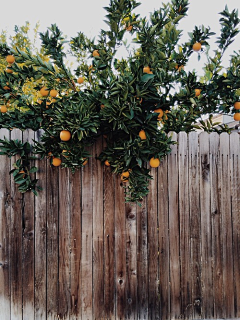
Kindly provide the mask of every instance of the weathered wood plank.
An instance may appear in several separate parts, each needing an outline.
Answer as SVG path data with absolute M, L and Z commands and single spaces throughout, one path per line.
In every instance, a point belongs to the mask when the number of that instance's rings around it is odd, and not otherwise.
M 23 293 L 23 320 L 34 319 L 34 227 L 35 205 L 34 207 L 35 198 L 34 194 L 28 190 L 23 196 L 22 221 L 22 235 L 23 239 L 22 240 L 23 246 L 22 269 L 23 275 L 22 279 Z M 32 141 L 35 137 L 34 131 L 30 130 L 25 130 L 23 133 L 23 142 L 27 142 L 32 144 Z M 34 161 L 31 161 L 31 166 L 34 165 Z M 31 174 L 32 178 L 34 178 L 35 174 Z
M 192 289 L 191 276 L 191 264 L 190 260 L 191 250 L 190 225 L 189 200 L 189 192 L 188 165 L 188 138 L 186 132 L 180 132 L 178 135 L 178 149 L 179 181 L 179 201 L 180 235 L 180 255 L 181 277 L 181 313 L 183 317 L 188 319 L 192 319 L 193 310 L 191 293 Z
M 93 284 L 93 260 L 92 256 L 93 250 L 92 251 L 93 218 L 93 190 L 92 167 L 92 159 L 89 159 L 88 163 L 84 167 L 82 171 L 82 272 L 81 277 L 82 286 L 81 284 L 82 292 L 82 319 L 87 320 L 92 318 L 93 300 L 92 302 Z
M 115 192 L 115 255 L 116 271 L 115 275 L 116 291 L 116 320 L 122 320 L 126 318 L 126 280 L 127 282 L 126 273 L 126 228 L 125 203 L 124 194 L 124 190 L 121 186 L 120 176 L 116 177 Z
M 81 170 L 77 170 L 74 174 L 70 172 L 69 175 L 69 192 L 70 214 L 71 231 L 70 236 L 70 245 L 71 249 L 70 254 L 70 266 L 71 270 L 70 281 L 70 286 L 71 310 L 69 320 L 77 320 L 81 319 L 81 310 L 82 306 L 81 299 L 81 268 L 82 240 L 81 233 L 82 229 L 81 208 L 81 195 L 82 191 L 81 178 Z
M 58 314 L 61 319 L 67 319 L 71 308 L 70 303 L 71 303 L 69 294 L 70 290 L 70 222 L 69 199 L 69 170 L 65 168 L 59 171 L 59 210 L 58 208 L 59 216 L 59 257 L 58 261 L 59 265 L 59 274 L 58 297 Z
M 198 132 L 190 132 L 189 135 L 189 201 L 190 223 L 191 227 L 190 231 L 191 245 L 191 269 L 192 277 L 191 275 L 192 289 L 192 299 L 193 315 L 193 319 L 201 319 L 202 309 L 202 301 L 201 278 L 201 261 L 200 238 L 201 240 L 200 231 L 201 222 L 200 209 L 200 202 L 199 169 L 199 153 Z
M 104 319 L 105 314 L 104 313 L 104 250 L 103 243 L 104 245 L 103 223 L 104 219 L 103 210 L 103 167 L 101 163 L 97 158 L 102 150 L 102 136 L 96 143 L 93 147 L 93 158 L 92 162 L 93 172 L 93 231 L 93 281 L 94 285 L 93 298 L 93 319 Z
M 202 132 L 199 137 L 200 148 L 200 175 L 199 179 L 200 185 L 200 197 L 201 219 L 201 243 L 202 265 L 202 314 L 204 318 L 213 318 L 213 296 L 212 265 L 212 228 L 210 200 L 211 195 L 210 182 L 210 170 L 209 147 L 209 136 L 207 132 Z
M 168 190 L 169 200 L 169 236 L 170 268 L 170 294 L 171 298 L 170 305 L 170 317 L 174 319 L 179 317 L 181 313 L 181 300 L 180 277 L 180 264 L 179 255 L 180 251 L 179 236 L 179 215 L 178 206 L 179 202 L 178 189 L 178 149 L 177 144 L 172 146 L 172 150 L 168 157 Z M 177 142 L 177 134 L 172 132 L 172 140 Z
M 223 304 L 223 278 L 222 259 L 221 226 L 220 198 L 221 189 L 220 189 L 219 166 L 219 142 L 220 138 L 218 133 L 211 133 L 209 137 L 210 141 L 210 177 L 211 199 L 212 230 L 213 268 L 213 288 L 214 310 L 214 317 L 222 317 L 224 305 Z
M 234 317 L 234 290 L 233 267 L 233 261 L 232 257 L 233 251 L 232 234 L 231 207 L 230 184 L 230 178 L 229 171 L 230 173 L 229 152 L 229 135 L 226 133 L 222 133 L 220 136 L 220 157 L 221 179 L 221 205 L 222 227 L 222 232 L 223 264 L 223 276 L 224 298 L 224 305 L 225 313 L 226 317 Z
M 59 248 L 58 244 L 59 236 L 59 213 L 58 215 L 59 207 L 59 168 L 50 166 L 50 160 L 48 160 L 47 165 L 47 179 L 46 183 L 47 189 L 47 198 L 46 196 L 47 204 L 47 265 L 47 282 L 46 286 L 47 294 L 47 319 L 52 320 L 57 318 L 58 312 L 58 287 L 59 265 L 58 257 L 59 255 Z
M 35 265 L 35 319 L 38 320 L 46 319 L 47 303 L 47 292 L 46 288 L 47 274 L 47 205 L 46 201 L 47 195 L 47 174 L 46 159 L 41 160 L 36 160 L 35 164 L 38 169 L 36 174 L 36 178 L 39 179 L 38 184 L 43 190 L 39 192 L 37 197 L 35 199 L 35 227 L 34 231 L 35 239 L 35 259 L 34 257 Z M 35 135 L 35 139 L 39 142 L 42 131 L 38 130 Z
M 22 220 L 22 213 L 23 195 L 18 191 L 17 186 L 14 181 L 11 175 L 11 209 L 10 246 L 10 273 L 11 295 L 11 320 L 17 320 L 22 319 L 22 261 L 22 233 L 23 229 Z M 11 139 L 14 140 L 18 139 L 18 140 L 22 141 L 22 133 L 19 129 L 15 129 L 11 131 Z M 19 156 L 15 156 L 11 158 L 11 169 L 13 165 L 17 160 Z
M 239 260 L 240 254 L 240 207 L 239 202 L 240 194 L 239 196 L 240 184 L 240 135 L 237 133 L 232 133 L 230 136 L 230 165 L 231 187 L 231 200 L 232 218 L 233 238 L 232 236 L 233 242 L 233 259 L 234 281 L 234 308 L 235 310 L 234 315 L 236 318 L 240 318 L 240 258 Z
M 147 197 L 148 231 L 148 281 L 149 285 L 148 292 L 148 303 L 149 315 L 148 315 L 150 319 L 159 319 L 160 310 L 159 291 L 159 270 L 158 266 L 159 262 L 158 225 L 158 197 L 157 199 L 158 191 L 158 178 L 157 180 L 158 169 L 151 167 L 150 174 L 153 178 L 149 183 L 149 193 Z
M 115 275 L 115 176 L 111 172 L 111 168 L 104 165 L 104 229 L 104 290 L 104 299 L 105 319 L 115 319 L 115 311 L 116 306 L 115 301 L 115 292 L 116 288 Z
M 138 312 L 138 320 L 144 320 L 148 319 L 148 253 L 147 220 L 146 197 L 142 203 L 142 207 L 137 207 L 137 276 L 138 286 L 137 290 Z
M 136 217 L 137 211 L 136 204 L 126 204 L 126 279 L 127 277 L 126 286 L 127 304 L 126 311 L 127 319 L 133 319 L 133 320 L 137 319 L 137 230 Z
M 10 219 L 11 210 L 10 205 L 10 179 L 9 175 L 10 167 L 10 162 L 8 157 L 1 155 L 0 166 L 0 318 L 3 320 L 9 320 L 11 315 L 10 302 L 10 266 L 9 245 L 11 220 Z M 6 129 L 0 129 L 0 139 L 5 139 L 3 138 L 9 139 L 10 135 L 9 131 Z
M 161 162 L 158 171 L 158 207 L 159 235 L 159 274 L 160 280 L 159 284 L 160 306 L 160 319 L 164 320 L 168 318 L 170 313 L 170 295 L 169 260 L 169 224 L 168 201 L 168 162 L 166 157 Z

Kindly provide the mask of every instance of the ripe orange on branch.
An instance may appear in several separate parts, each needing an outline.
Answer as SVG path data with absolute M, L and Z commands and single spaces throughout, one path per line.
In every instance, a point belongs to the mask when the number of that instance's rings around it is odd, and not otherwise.
M 6 57 L 6 61 L 11 64 L 15 62 L 15 57 L 13 55 L 9 55 Z
M 92 54 L 94 58 L 95 57 L 99 57 L 100 55 L 98 51 L 99 50 L 94 50 Z
M 234 108 L 238 110 L 240 109 L 240 102 L 238 101 L 234 103 Z
M 200 51 L 202 46 L 200 42 L 197 42 L 193 44 L 192 49 L 197 52 L 198 51 Z
M 234 116 L 234 120 L 236 121 L 240 121 L 240 113 L 235 113 Z
M 106 166 L 110 166 L 110 164 L 108 160 L 104 160 L 106 161 L 104 162 Z
M 7 107 L 4 105 L 0 107 L 1 114 L 2 113 L 6 113 L 7 111 Z
M 60 139 L 63 141 L 69 141 L 71 138 L 71 133 L 67 130 L 62 130 L 60 133 Z
M 201 89 L 195 89 L 195 96 L 198 97 L 201 93 Z
M 50 96 L 55 98 L 56 96 L 57 98 L 58 92 L 58 91 L 54 89 L 53 88 L 50 92 Z
M 13 73 L 13 70 L 11 69 L 11 65 L 8 65 L 6 69 L 6 72 L 9 73 Z
M 160 164 L 160 160 L 157 158 L 152 157 L 150 160 L 150 162 L 149 162 L 151 167 L 154 168 L 158 167 Z
M 143 73 L 148 73 L 148 75 L 151 71 L 149 66 L 145 66 L 143 69 Z
M 140 136 L 141 140 L 146 140 L 146 134 L 144 130 L 141 130 L 139 133 L 139 138 Z
M 84 82 L 84 78 L 83 77 L 79 77 L 77 80 L 78 85 L 79 84 L 82 84 Z
M 39 92 L 40 92 L 41 95 L 45 97 L 48 96 L 49 92 L 50 91 L 48 91 L 46 86 L 45 86 L 41 88 Z
M 52 160 L 52 165 L 55 166 L 60 166 L 62 161 L 60 160 L 62 159 L 56 158 L 54 157 Z

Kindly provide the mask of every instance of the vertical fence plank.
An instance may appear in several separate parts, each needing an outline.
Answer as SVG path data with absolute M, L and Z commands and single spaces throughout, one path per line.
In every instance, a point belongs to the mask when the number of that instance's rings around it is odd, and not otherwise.
M 11 233 L 10 242 L 10 270 L 11 292 L 11 320 L 18 320 L 22 319 L 22 255 L 22 202 L 23 198 L 22 194 L 18 191 L 17 186 L 11 176 L 11 197 L 12 201 L 11 212 L 11 226 L 10 235 Z M 14 140 L 18 139 L 18 140 L 22 141 L 22 133 L 19 129 L 15 129 L 11 131 L 11 139 Z M 13 167 L 13 163 L 17 162 L 18 156 L 11 157 L 11 167 Z
M 148 254 L 147 249 L 148 251 L 147 243 L 148 245 L 147 232 L 148 234 L 147 227 L 147 220 L 146 197 L 142 203 L 142 207 L 137 207 L 137 276 L 138 286 L 137 290 L 138 312 L 138 320 L 144 320 L 148 319 Z
M 58 299 L 58 314 L 61 319 L 65 319 L 69 314 L 70 308 L 70 294 L 69 296 L 70 288 L 70 223 L 69 200 L 69 169 L 64 168 L 59 171 L 59 234 L 59 276 Z
M 105 319 L 115 319 L 115 291 L 116 287 L 115 276 L 115 187 L 114 189 L 115 182 L 115 178 L 111 171 L 111 167 L 104 166 L 104 299 Z
M 219 176 L 219 142 L 220 138 L 218 133 L 211 133 L 209 137 L 210 139 L 210 172 L 211 204 L 212 226 L 212 236 L 213 270 L 213 288 L 214 310 L 214 316 L 220 319 L 223 315 L 223 281 L 222 258 L 222 254 L 221 231 L 221 223 L 220 200 L 220 196 L 221 190 Z
M 172 150 L 168 157 L 168 183 L 169 205 L 169 241 L 170 263 L 170 280 L 171 312 L 171 318 L 177 318 L 181 315 L 180 306 L 181 297 L 180 290 L 180 266 L 179 255 L 180 251 L 179 242 L 179 218 L 178 205 L 179 201 L 178 196 L 178 149 L 177 144 L 172 146 Z M 171 133 L 173 141 L 177 141 L 177 133 Z
M 226 315 L 227 317 L 232 318 L 234 315 L 234 293 L 233 270 L 233 261 L 232 256 L 233 252 L 232 233 L 232 225 L 230 187 L 230 177 L 229 173 L 230 169 L 229 156 L 229 135 L 226 133 L 222 133 L 220 137 L 220 156 L 221 162 L 220 166 L 221 170 L 221 201 L 222 223 L 222 235 L 223 257 L 223 276 L 224 298 L 224 303 Z
M 1 155 L 0 166 L 0 318 L 3 320 L 9 320 L 11 315 L 10 312 L 10 277 L 10 264 L 9 249 L 10 241 L 9 243 L 10 235 L 10 198 L 10 179 L 9 175 L 10 167 L 10 162 L 8 157 Z M 10 135 L 8 129 L 0 129 L 0 139 L 4 139 L 4 136 L 8 140 Z
M 88 163 L 85 166 L 82 171 L 82 234 L 82 272 L 81 276 L 82 286 L 82 319 L 87 320 L 92 318 L 92 314 L 93 302 L 92 302 L 93 284 L 92 280 L 93 274 L 92 266 L 93 261 L 92 256 L 92 246 L 93 224 L 93 194 L 92 163 L 92 159 L 89 159 Z
M 191 276 L 191 269 L 190 256 L 191 252 L 190 225 L 189 205 L 188 166 L 188 138 L 186 132 L 180 132 L 178 135 L 178 154 L 179 176 L 179 205 L 180 227 L 180 254 L 181 276 L 181 313 L 184 318 L 192 319 L 192 306 L 191 293 L 192 289 Z
M 39 179 L 38 183 L 42 188 L 35 200 L 35 228 L 34 232 L 35 238 L 35 259 L 34 257 L 35 265 L 35 319 L 38 320 L 46 319 L 47 297 L 46 283 L 47 279 L 46 269 L 47 265 L 47 255 L 46 251 L 47 239 L 46 237 L 47 233 L 46 201 L 47 193 L 47 186 L 46 182 L 47 178 L 46 171 L 46 160 L 45 159 L 41 160 L 36 160 L 35 164 L 38 169 L 36 174 L 36 178 Z M 36 132 L 35 139 L 40 142 L 40 137 L 43 132 L 39 130 Z
M 115 187 L 115 247 L 116 269 L 115 279 L 116 285 L 116 319 L 121 320 L 125 319 L 126 315 L 126 255 L 126 234 L 125 227 L 126 223 L 125 208 L 124 189 L 120 186 L 121 182 L 120 181 L 120 177 L 117 177 Z
M 233 257 L 234 279 L 234 286 L 235 284 L 234 293 L 234 307 L 235 311 L 234 315 L 236 318 L 240 318 L 240 258 L 239 260 L 240 252 L 240 204 L 239 206 L 240 190 L 240 135 L 237 133 L 231 133 L 230 138 L 230 157 L 231 195 L 232 218 L 233 238 L 232 236 L 233 242 Z
M 22 226 L 23 230 L 22 235 L 23 250 L 22 267 L 23 275 L 22 279 L 23 291 L 22 290 L 23 298 L 23 320 L 34 319 L 34 223 L 35 209 L 34 205 L 35 197 L 33 193 L 29 191 L 23 195 L 22 220 Z M 23 133 L 23 143 L 27 142 L 31 144 L 34 137 L 34 131 L 30 130 L 25 130 Z M 34 165 L 34 161 L 31 161 L 31 166 Z M 34 178 L 35 173 L 30 175 Z
M 159 274 L 158 265 L 159 255 L 158 232 L 158 203 L 157 198 L 158 192 L 157 185 L 158 187 L 157 174 L 157 169 L 151 167 L 150 174 L 153 178 L 149 183 L 149 193 L 147 197 L 148 229 L 148 279 L 149 284 L 148 293 L 149 297 L 148 297 L 149 319 L 159 319 L 160 310 L 159 309 L 160 305 L 159 300 Z
M 170 284 L 169 271 L 169 224 L 168 201 L 168 164 L 167 157 L 161 161 L 160 166 L 158 169 L 158 210 L 159 232 L 159 274 L 160 280 L 159 284 L 160 304 L 160 319 L 164 320 L 168 318 L 170 313 L 170 289 L 169 282 Z
M 71 310 L 69 319 L 72 320 L 82 319 L 81 316 L 81 309 L 82 305 L 81 298 L 81 269 L 82 239 L 81 234 L 82 230 L 81 207 L 81 195 L 82 191 L 81 178 L 81 170 L 77 170 L 74 174 L 70 172 L 69 177 L 69 192 L 70 214 L 70 222 L 71 226 L 70 241 L 70 245 L 71 249 L 70 254 L 70 266 L 71 270 L 70 281 L 70 288 Z
M 127 280 L 126 284 L 127 304 L 127 319 L 133 319 L 133 320 L 137 319 L 137 258 L 137 249 L 136 226 L 137 228 L 136 221 L 136 216 L 137 212 L 136 204 L 126 204 L 126 274 Z
M 59 233 L 59 216 L 58 212 L 59 208 L 59 168 L 54 167 L 50 166 L 50 162 L 48 159 L 47 166 L 47 179 L 46 183 L 47 189 L 47 289 L 47 319 L 49 320 L 56 319 L 58 312 L 58 283 L 59 267 L 58 263 L 59 249 L 58 245 Z
M 199 138 L 200 146 L 200 197 L 201 219 L 201 242 L 202 264 L 202 277 L 203 315 L 204 318 L 213 318 L 213 302 L 212 279 L 212 241 L 211 222 L 210 199 L 211 195 L 210 182 L 210 170 L 209 147 L 209 136 L 207 132 L 201 133 Z
M 201 319 L 202 310 L 202 306 L 201 275 L 201 268 L 200 233 L 200 197 L 199 174 L 199 153 L 198 132 L 190 132 L 189 135 L 189 204 L 190 220 L 191 256 L 191 270 L 192 274 L 191 278 L 192 286 L 192 297 L 193 315 L 193 319 Z
M 96 143 L 93 147 L 93 187 L 93 247 L 93 281 L 94 285 L 93 296 L 93 319 L 104 319 L 104 269 L 103 256 L 104 250 L 103 243 L 104 245 L 103 224 L 103 167 L 101 163 L 97 158 L 102 150 L 102 136 Z

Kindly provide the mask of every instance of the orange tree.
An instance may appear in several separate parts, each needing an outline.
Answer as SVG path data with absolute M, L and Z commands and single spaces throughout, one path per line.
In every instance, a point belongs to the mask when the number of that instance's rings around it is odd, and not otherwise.
M 87 164 L 90 154 L 85 150 L 102 134 L 106 140 L 106 147 L 99 156 L 100 161 L 111 169 L 113 173 L 120 174 L 126 195 L 126 201 L 140 202 L 148 192 L 148 182 L 151 177 L 149 167 L 158 167 L 161 159 L 171 151 L 172 138 L 167 135 L 171 131 L 182 131 L 189 132 L 196 129 L 199 118 L 204 114 L 235 112 L 239 116 L 239 91 L 240 85 L 239 72 L 240 60 L 239 53 L 235 52 L 225 73 L 221 73 L 223 54 L 238 33 L 239 18 L 236 11 L 229 12 L 227 7 L 220 14 L 221 33 L 217 39 L 218 47 L 213 57 L 208 57 L 204 77 L 199 78 L 195 72 L 185 72 L 184 68 L 187 64 L 191 55 L 196 53 L 199 57 L 207 51 L 208 39 L 215 34 L 203 26 L 197 27 L 189 35 L 189 42 L 181 43 L 181 32 L 178 28 L 179 21 L 186 16 L 189 4 L 187 0 L 173 0 L 151 14 L 149 20 L 134 13 L 139 3 L 134 0 L 110 0 L 106 16 L 107 30 L 101 30 L 98 40 L 88 39 L 81 31 L 68 42 L 69 46 L 66 50 L 66 40 L 57 26 L 53 25 L 44 33 L 40 33 L 43 55 L 35 53 L 27 45 L 24 49 L 2 42 L 0 46 L 0 54 L 6 65 L 0 76 L 0 127 L 9 129 L 16 128 L 37 130 L 41 128 L 44 132 L 40 142 L 33 141 L 33 152 L 43 157 L 48 157 L 52 165 L 71 168 L 73 171 Z M 21 156 L 12 172 L 21 192 L 31 190 L 36 194 L 36 181 L 29 176 L 38 169 L 29 167 L 31 145 L 9 140 L 1 140 L 1 153 L 11 156 L 19 152 Z M 129 33 L 135 45 L 128 57 L 117 61 L 116 52 L 124 42 L 125 33 Z M 72 70 L 66 65 L 67 53 L 73 55 L 78 63 L 76 69 Z M 211 120 L 206 125 L 202 124 L 203 129 L 209 131 L 229 131 L 225 126 L 217 130 Z M 34 84 L 30 92 L 22 89 L 30 81 Z

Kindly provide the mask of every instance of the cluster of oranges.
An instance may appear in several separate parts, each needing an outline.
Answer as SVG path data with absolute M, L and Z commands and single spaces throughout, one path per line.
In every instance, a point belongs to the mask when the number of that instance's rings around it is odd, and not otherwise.
M 13 70 L 11 69 L 12 65 L 15 61 L 15 57 L 12 55 L 8 55 L 6 58 L 6 60 L 8 64 L 6 70 L 7 73 L 13 73 Z
M 236 121 L 240 121 L 240 112 L 238 112 L 234 114 L 234 120 Z M 240 101 L 238 101 L 234 103 L 234 107 L 236 110 L 240 110 Z

